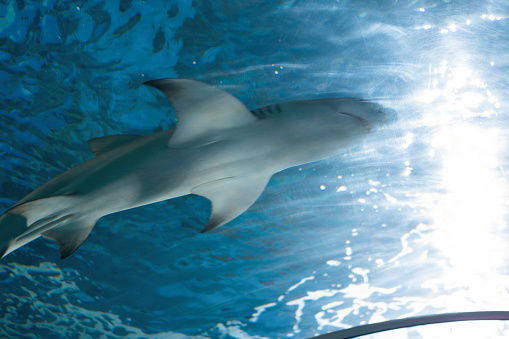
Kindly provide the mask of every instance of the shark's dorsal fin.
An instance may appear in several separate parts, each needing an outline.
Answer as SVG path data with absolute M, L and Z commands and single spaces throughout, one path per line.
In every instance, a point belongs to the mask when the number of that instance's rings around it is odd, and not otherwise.
M 174 148 L 181 148 L 194 147 L 201 143 L 206 144 L 217 140 L 211 140 L 213 130 L 237 127 L 257 120 L 238 99 L 218 88 L 198 81 L 186 79 L 161 79 L 151 81 L 144 83 L 158 89 L 169 99 L 177 112 L 177 124 L 175 132 L 168 142 L 168 146 Z
M 221 226 L 237 217 L 250 207 L 262 193 L 270 179 L 271 175 L 259 175 L 261 174 L 247 177 L 234 177 L 221 179 L 200 185 L 192 189 L 192 193 L 208 198 L 211 202 L 212 206 L 212 213 L 206 226 L 202 229 L 201 233 L 207 232 Z
M 95 225 L 97 221 L 95 218 L 90 220 L 82 218 L 71 218 L 65 223 L 40 234 L 45 237 L 54 240 L 59 244 L 61 255 L 61 260 L 67 257 L 77 250 L 86 239 Z
M 117 148 L 133 141 L 143 136 L 126 134 L 124 135 L 115 135 L 96 138 L 92 139 L 88 141 L 89 145 L 90 145 L 95 156 L 98 156 L 111 150 Z

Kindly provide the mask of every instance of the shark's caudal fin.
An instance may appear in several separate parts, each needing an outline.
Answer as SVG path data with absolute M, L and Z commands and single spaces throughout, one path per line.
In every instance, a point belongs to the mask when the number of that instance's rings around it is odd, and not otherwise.
M 199 146 L 195 143 L 208 143 L 216 141 L 207 139 L 210 135 L 214 135 L 211 131 L 235 127 L 258 120 L 238 99 L 218 88 L 201 82 L 187 79 L 161 79 L 146 82 L 145 84 L 155 87 L 163 93 L 171 102 L 178 114 L 178 122 L 175 132 L 169 141 L 168 146 L 174 148 L 185 148 Z
M 26 219 L 19 215 L 9 214 L 5 214 L 0 217 L 0 259 L 2 258 L 13 250 L 18 247 L 13 248 L 13 243 L 15 238 L 21 235 L 26 229 Z
M 74 196 L 54 196 L 56 197 L 43 198 L 23 203 L 14 207 L 9 210 L 2 216 L 1 223 L 12 221 L 16 221 L 17 231 L 12 234 L 1 234 L 0 245 L 0 254 L 4 255 L 38 237 L 41 236 L 57 241 L 60 247 L 62 259 L 73 253 L 84 241 L 88 236 L 93 228 L 98 218 L 85 215 L 66 214 L 65 209 L 75 204 L 79 203 Z M 13 227 L 6 224 L 6 227 L 1 227 L 2 230 Z M 20 232 L 22 222 L 24 230 Z
M 192 191 L 192 193 L 208 198 L 211 202 L 212 206 L 212 212 L 208 223 L 201 232 L 202 233 L 210 231 L 232 220 L 241 214 L 253 204 L 261 194 L 270 179 L 271 175 L 266 175 L 260 174 L 247 177 L 234 177 L 217 180 L 195 187 Z
M 38 199 L 22 203 L 13 207 L 6 212 L 8 214 L 15 214 L 23 216 L 26 218 L 26 222 L 28 229 L 33 228 L 33 224 L 41 220 L 53 217 L 56 213 L 72 206 L 75 198 L 72 196 L 57 196 Z

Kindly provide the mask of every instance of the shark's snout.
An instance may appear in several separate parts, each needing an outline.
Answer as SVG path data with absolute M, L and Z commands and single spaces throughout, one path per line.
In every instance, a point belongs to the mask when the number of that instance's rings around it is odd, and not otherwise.
M 362 117 L 351 113 L 345 112 L 337 112 L 340 114 L 346 116 L 351 117 L 357 120 L 364 128 L 366 132 L 372 131 L 371 130 L 372 128 L 370 122 L 365 119 Z
M 371 127 L 382 126 L 394 123 L 398 119 L 397 114 L 395 110 L 381 105 L 376 103 L 364 101 L 360 103 L 362 107 L 357 107 L 353 114 L 366 121 Z
M 363 100 L 351 99 L 337 99 L 333 102 L 335 105 L 335 111 L 344 115 L 349 115 L 356 118 L 364 124 L 367 125 L 371 128 L 380 125 L 384 125 L 392 123 L 397 120 L 397 116 L 396 111 L 390 108 L 384 107 L 382 105 L 372 102 Z
M 385 124 L 390 124 L 395 122 L 398 120 L 398 116 L 396 110 L 378 105 L 379 106 L 378 110 L 378 114 L 380 117 L 381 122 Z

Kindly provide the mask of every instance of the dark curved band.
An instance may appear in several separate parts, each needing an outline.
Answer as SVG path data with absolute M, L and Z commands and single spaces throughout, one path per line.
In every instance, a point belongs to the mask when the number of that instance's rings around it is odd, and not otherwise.
M 314 339 L 346 339 L 391 330 L 415 326 L 441 323 L 462 321 L 483 320 L 509 320 L 509 311 L 487 311 L 485 312 L 473 312 L 449 313 L 393 320 L 379 323 L 358 326 L 351 328 L 337 331 L 314 337 Z

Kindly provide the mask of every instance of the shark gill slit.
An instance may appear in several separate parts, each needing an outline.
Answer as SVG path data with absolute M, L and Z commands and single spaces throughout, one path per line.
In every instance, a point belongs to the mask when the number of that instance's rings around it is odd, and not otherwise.
M 279 104 L 274 104 L 276 105 L 272 105 L 261 108 L 251 111 L 252 114 L 257 118 L 261 120 L 265 119 L 275 114 L 276 113 L 281 113 L 282 111 L 281 106 L 280 108 Z

